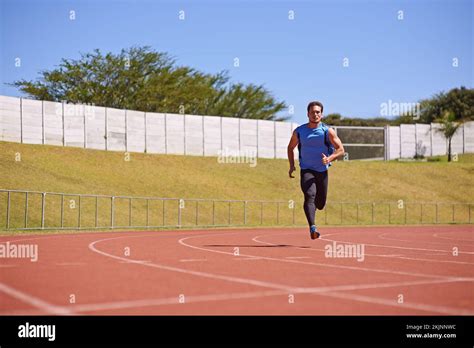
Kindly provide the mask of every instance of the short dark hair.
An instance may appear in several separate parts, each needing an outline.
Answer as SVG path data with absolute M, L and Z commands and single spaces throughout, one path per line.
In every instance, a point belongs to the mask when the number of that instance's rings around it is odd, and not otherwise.
M 309 112 L 312 107 L 315 106 L 320 106 L 321 108 L 321 112 L 323 112 L 323 108 L 324 108 L 322 103 L 318 101 L 313 101 L 309 103 L 307 107 L 307 112 Z

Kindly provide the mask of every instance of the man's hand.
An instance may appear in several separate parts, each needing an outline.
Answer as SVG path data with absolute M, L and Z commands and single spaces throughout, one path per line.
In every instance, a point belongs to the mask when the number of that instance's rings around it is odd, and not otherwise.
M 329 158 L 330 157 L 327 157 L 323 152 L 322 155 L 322 163 L 325 165 L 329 164 L 331 162 Z
M 289 176 L 290 178 L 294 178 L 295 177 L 291 174 L 295 171 L 295 166 L 291 166 L 289 170 Z

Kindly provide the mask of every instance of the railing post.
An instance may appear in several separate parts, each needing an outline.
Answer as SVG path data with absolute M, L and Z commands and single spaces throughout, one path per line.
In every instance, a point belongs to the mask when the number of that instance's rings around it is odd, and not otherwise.
M 132 198 L 129 198 L 129 227 L 133 226 L 132 225 Z
M 149 227 L 149 199 L 146 200 L 147 205 L 146 220 L 146 227 Z
M 228 204 L 229 202 L 228 209 L 228 225 L 232 224 L 231 223 L 231 203 L 229 200 Z
M 438 223 L 438 209 L 439 203 L 436 203 L 436 217 L 435 222 Z
M 181 203 L 182 199 L 178 199 L 178 227 L 181 227 Z
M 198 226 L 198 222 L 199 210 L 199 202 L 200 201 L 196 200 L 196 226 Z
M 166 200 L 163 199 L 162 202 L 163 209 L 162 210 L 162 225 L 165 226 L 165 204 Z
M 25 209 L 24 222 L 24 226 L 26 230 L 27 227 L 28 211 L 28 191 L 26 191 L 25 200 Z
M 246 225 L 247 217 L 247 201 L 244 201 L 244 225 Z
M 98 225 L 98 196 L 96 196 L 96 205 L 95 220 L 95 226 L 97 229 Z
M 468 204 L 469 216 L 469 223 L 471 223 L 471 204 Z
M 79 197 L 79 202 L 78 217 L 78 228 L 80 228 L 81 222 L 81 195 L 77 196 Z
M 215 200 L 213 200 L 212 216 L 212 224 L 215 225 Z
M 454 224 L 455 220 L 455 205 L 453 202 L 452 207 L 453 207 L 452 210 L 452 221 Z
M 41 223 L 41 228 L 44 229 L 44 224 L 45 220 L 44 222 L 45 205 L 45 199 L 46 193 L 43 192 L 42 195 L 42 206 Z
M 261 202 L 261 209 L 260 214 L 261 212 L 260 217 L 261 217 L 260 222 L 261 226 L 263 223 L 263 202 Z
M 113 230 L 114 226 L 114 204 L 115 198 L 113 195 L 111 198 L 111 227 Z
M 64 226 L 64 194 L 61 194 L 61 228 L 65 227 Z
M 280 206 L 280 204 L 281 203 L 277 202 L 277 225 L 279 225 L 279 212 L 280 208 L 279 210 Z
M 11 198 L 10 196 L 11 194 L 9 190 L 7 193 L 7 215 L 6 228 L 9 229 L 10 221 L 10 204 Z

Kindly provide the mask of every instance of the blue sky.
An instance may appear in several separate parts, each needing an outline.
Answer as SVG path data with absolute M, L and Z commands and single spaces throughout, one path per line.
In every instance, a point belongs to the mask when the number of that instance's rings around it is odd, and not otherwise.
M 306 121 L 306 104 L 312 100 L 321 100 L 325 106 L 324 114 L 336 112 L 353 117 L 379 117 L 382 103 L 395 102 L 411 103 L 449 89 L 462 86 L 473 88 L 473 0 L 412 0 L 408 1 L 360 0 L 304 1 L 256 0 L 195 0 L 189 1 L 167 0 L 72 0 L 68 1 L 48 0 L 0 0 L 0 32 L 1 48 L 0 95 L 21 96 L 19 90 L 4 84 L 21 79 L 33 80 L 39 77 L 38 72 L 55 68 L 62 58 L 77 59 L 80 55 L 98 48 L 103 52 L 119 53 L 122 48 L 147 45 L 158 51 L 167 52 L 176 58 L 178 64 L 191 66 L 202 71 L 215 73 L 227 69 L 232 82 L 263 84 L 276 98 L 294 106 L 294 114 L 290 115 L 293 122 L 302 123 Z M 15 67 L 15 58 L 21 58 L 21 67 Z M 349 58 L 349 67 L 343 67 L 343 58 Z M 235 57 L 239 58 L 240 67 L 234 67 Z M 180 10 L 184 11 L 185 19 L 179 20 Z M 70 10 L 75 12 L 75 20 L 70 20 Z M 458 67 L 453 67 L 453 58 L 458 58 Z M 289 19 L 290 11 L 294 11 L 294 20 Z M 399 19 L 399 11 L 403 11 L 403 20 Z

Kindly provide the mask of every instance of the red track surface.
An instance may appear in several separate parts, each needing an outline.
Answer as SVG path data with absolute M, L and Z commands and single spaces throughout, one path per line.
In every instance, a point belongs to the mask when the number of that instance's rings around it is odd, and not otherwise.
M 38 262 L 23 258 L 0 258 L 0 315 L 82 314 L 103 315 L 205 315 L 214 314 L 233 315 L 250 314 L 275 315 L 474 315 L 474 226 L 421 226 L 417 227 L 392 227 L 322 228 L 323 239 L 311 240 L 306 229 L 264 229 L 91 233 L 1 237 L 0 243 L 38 244 Z M 325 256 L 325 245 L 336 243 L 365 244 L 363 261 L 353 258 L 330 258 Z M 459 255 L 453 256 L 453 248 L 458 248 Z

